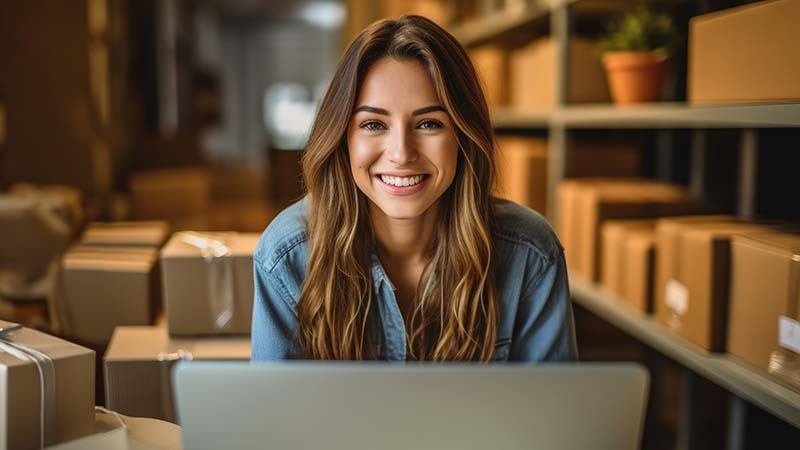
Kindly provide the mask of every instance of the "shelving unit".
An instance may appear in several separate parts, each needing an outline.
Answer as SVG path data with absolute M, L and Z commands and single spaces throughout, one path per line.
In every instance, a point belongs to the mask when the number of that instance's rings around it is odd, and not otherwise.
M 655 152 L 656 174 L 669 180 L 667 164 L 673 155 L 671 147 L 676 130 L 690 130 L 689 188 L 701 197 L 704 193 L 706 165 L 708 136 L 715 129 L 739 130 L 739 148 L 731 148 L 733 156 L 738 158 L 737 214 L 747 217 L 755 214 L 760 130 L 779 128 L 800 129 L 800 103 L 695 106 L 682 102 L 666 102 L 624 107 L 607 104 L 571 104 L 567 102 L 569 63 L 569 43 L 576 24 L 593 15 L 603 18 L 628 8 L 634 3 L 597 0 L 541 0 L 529 2 L 524 11 L 496 13 L 450 30 L 468 47 L 489 43 L 514 42 L 526 27 L 527 36 L 551 35 L 556 46 L 555 83 L 557 106 L 550 109 L 495 108 L 491 113 L 495 128 L 510 133 L 546 132 L 549 144 L 547 216 L 552 220 L 556 215 L 555 192 L 564 175 L 567 149 L 579 130 L 610 130 L 620 135 L 632 130 L 654 130 L 657 141 Z M 748 402 L 800 430 L 800 392 L 728 355 L 708 353 L 674 335 L 647 315 L 629 309 L 594 284 L 574 280 L 570 282 L 575 303 L 660 354 L 683 366 L 683 397 L 682 414 L 696 406 L 692 397 L 693 380 L 698 376 L 713 382 L 729 393 L 729 406 L 727 445 L 732 449 L 743 448 L 748 415 Z M 678 423 L 678 449 L 695 448 L 693 434 L 698 431 L 690 418 Z M 673 5 L 693 3 L 697 11 L 707 11 L 710 2 L 702 0 L 670 0 Z

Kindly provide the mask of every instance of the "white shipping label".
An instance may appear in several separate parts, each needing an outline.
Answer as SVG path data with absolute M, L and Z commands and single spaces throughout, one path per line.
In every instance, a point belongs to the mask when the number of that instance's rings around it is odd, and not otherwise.
M 800 354 L 800 322 L 789 317 L 785 316 L 779 316 L 779 343 L 781 347 L 795 352 Z
M 666 305 L 673 312 L 680 316 L 684 316 L 688 312 L 689 296 L 689 292 L 687 287 L 675 279 L 669 279 L 666 285 L 665 297 Z

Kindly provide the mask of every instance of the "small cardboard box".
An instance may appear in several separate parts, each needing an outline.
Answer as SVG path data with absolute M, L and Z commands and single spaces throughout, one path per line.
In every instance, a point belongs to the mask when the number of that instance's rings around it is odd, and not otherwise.
M 75 246 L 63 257 L 56 305 L 64 333 L 86 342 L 99 345 L 107 344 L 116 326 L 129 325 L 151 325 L 160 308 L 161 301 L 158 265 L 158 249 L 150 247 L 113 247 Z
M 800 36 L 796 29 L 800 21 L 800 3 L 795 0 L 779 0 L 751 4 L 694 17 L 689 22 L 688 86 L 687 93 L 689 102 L 697 104 L 800 101 L 800 58 L 798 52 Z
M 137 222 L 92 222 L 88 224 L 80 240 L 81 245 L 120 246 L 144 246 L 161 247 L 169 236 L 169 225 L 162 221 L 139 221 Z
M 260 237 L 259 233 L 202 233 L 180 232 L 174 234 L 161 251 L 161 262 L 164 302 L 169 333 L 174 335 L 235 334 L 248 334 L 250 330 L 254 295 L 253 272 L 253 253 Z M 220 252 L 220 256 L 204 256 L 204 247 Z
M 492 45 L 486 45 L 474 49 L 470 49 L 469 53 L 484 89 L 488 105 L 492 107 L 497 107 L 506 105 L 508 101 L 508 51 L 500 46 Z
M 655 225 L 654 220 L 642 219 L 635 219 L 631 220 L 607 220 L 602 226 L 601 231 L 603 252 L 601 267 L 601 284 L 607 291 L 618 296 L 622 296 L 625 281 L 629 275 L 629 266 L 624 259 L 627 239 L 635 230 L 653 230 Z
M 503 136 L 497 138 L 498 146 L 497 154 L 498 176 L 498 195 L 542 213 L 546 212 L 547 168 L 547 142 L 542 139 L 513 136 Z
M 766 371 L 769 367 L 772 352 L 782 347 L 792 351 L 792 343 L 782 343 L 779 334 L 779 321 L 784 317 L 800 321 L 800 234 L 794 234 L 772 231 L 768 232 L 734 236 L 732 243 L 731 291 L 728 340 L 728 352 Z
M 696 203 L 685 189 L 671 185 L 652 181 L 633 179 L 582 179 L 572 181 L 567 185 L 566 203 L 560 204 L 559 209 L 564 209 L 563 219 L 572 223 L 558 224 L 565 233 L 560 235 L 565 248 L 573 247 L 567 255 L 567 262 L 571 272 L 589 281 L 599 281 L 602 256 L 601 226 L 604 221 L 612 219 L 637 218 L 648 218 L 684 214 L 692 211 Z
M 672 261 L 665 261 L 665 268 L 668 278 L 664 286 L 663 303 L 658 305 L 657 319 L 676 333 L 703 349 L 714 352 L 725 351 L 727 328 L 730 270 L 730 242 L 732 235 L 763 230 L 762 226 L 746 223 L 724 223 L 717 226 L 704 225 L 698 226 L 688 226 L 680 232 L 672 250 Z M 659 253 L 661 250 L 661 240 L 659 236 Z
M 94 427 L 95 351 L 31 329 L 23 327 L 18 330 L 3 335 L 0 344 L 4 340 L 27 346 L 45 354 L 52 360 L 54 371 L 54 397 L 46 399 L 46 404 L 54 405 L 55 413 L 51 440 L 44 445 L 51 445 L 91 434 Z M 0 348 L 0 449 L 41 449 L 41 433 L 42 415 L 41 404 L 42 382 L 38 369 L 32 360 L 21 359 Z M 0 320 L 0 328 L 8 328 L 14 324 Z
M 175 361 L 181 359 L 204 360 L 250 360 L 250 337 L 210 337 L 187 339 L 170 338 L 165 327 L 120 327 L 116 329 L 104 358 L 105 392 L 107 408 L 130 416 L 155 418 L 176 422 L 172 395 L 170 371 Z
M 526 46 L 511 52 L 509 63 L 509 102 L 511 107 L 526 108 L 552 108 L 557 106 L 555 97 L 557 72 L 556 63 L 556 50 L 555 39 L 544 37 L 536 40 Z M 605 72 L 599 59 L 595 54 L 596 42 L 582 38 L 571 38 L 570 43 L 570 71 L 567 101 L 571 103 L 594 102 L 610 102 L 610 97 Z

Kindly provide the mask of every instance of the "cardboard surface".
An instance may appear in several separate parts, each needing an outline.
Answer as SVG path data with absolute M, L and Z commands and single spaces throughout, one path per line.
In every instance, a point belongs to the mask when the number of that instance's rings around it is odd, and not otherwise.
M 621 287 L 621 296 L 625 302 L 634 308 L 645 313 L 651 313 L 654 308 L 655 264 L 655 233 L 653 228 L 639 229 L 631 231 L 623 243 L 622 270 L 625 275 Z
M 225 242 L 232 255 L 207 260 L 203 258 L 201 249 L 186 242 L 186 234 L 176 232 L 163 248 L 160 255 L 163 285 L 163 296 L 168 327 L 170 335 L 239 334 L 248 334 L 250 330 L 254 295 L 253 280 L 253 252 L 260 237 L 259 233 L 204 233 L 191 235 L 207 237 Z M 233 281 L 233 314 L 228 324 L 222 328 L 216 327 L 212 315 L 212 302 L 219 301 L 212 292 L 213 276 L 221 277 L 222 265 L 228 265 Z M 216 271 L 217 275 L 213 275 L 211 271 Z
M 29 328 L 23 328 L 8 335 L 6 339 L 32 347 L 46 354 L 53 360 L 55 368 L 56 442 L 62 442 L 84 436 L 92 433 L 94 420 L 95 364 L 95 355 L 94 351 Z M 41 391 L 38 370 L 33 362 L 21 360 L 0 350 L 0 449 L 31 449 L 40 448 L 40 411 Z M 0 320 L 0 327 L 7 327 L 11 323 Z
M 103 245 L 112 246 L 116 245 L 129 246 L 148 246 L 161 247 L 169 235 L 169 225 L 162 221 L 140 221 L 138 222 L 93 222 L 88 224 L 81 238 L 81 245 Z
M 157 249 L 145 247 L 108 247 L 76 246 L 64 256 L 60 273 L 58 301 L 65 332 L 83 341 L 101 345 L 107 344 L 116 326 L 129 325 L 152 325 L 161 304 Z
M 797 56 L 800 39 L 797 26 L 800 21 L 800 3 L 795 0 L 778 0 L 747 5 L 691 18 L 689 27 L 688 89 L 686 94 L 691 103 L 775 102 L 800 100 L 800 60 Z
M 765 371 L 769 368 L 770 354 L 779 348 L 778 322 L 781 315 L 800 320 L 800 235 L 777 232 L 765 232 L 732 237 L 732 266 L 728 345 L 728 352 Z
M 603 252 L 600 270 L 601 275 L 600 279 L 604 289 L 612 293 L 622 297 L 625 282 L 629 275 L 629 265 L 625 262 L 626 248 L 626 243 L 631 234 L 637 230 L 653 230 L 655 225 L 654 220 L 642 219 L 635 219 L 631 220 L 609 220 L 603 223 L 601 230 L 601 235 Z
M 543 139 L 512 136 L 501 136 L 497 138 L 498 144 L 496 155 L 498 170 L 498 195 L 528 207 L 544 214 L 546 210 L 547 168 L 547 141 Z
M 508 70 L 509 60 L 508 51 L 501 46 L 489 45 L 479 47 L 470 49 L 469 53 L 483 87 L 487 102 L 490 107 L 494 107 L 505 106 L 508 102 L 509 89 L 508 80 Z
M 763 230 L 763 226 L 747 223 L 737 223 L 701 224 L 687 225 L 679 232 L 674 246 L 673 261 L 666 261 L 667 285 L 677 283 L 685 289 L 685 305 L 679 311 L 670 301 L 670 294 L 665 286 L 664 304 L 658 305 L 660 312 L 657 316 L 659 321 L 687 340 L 708 351 L 717 352 L 725 351 L 726 342 L 730 279 L 730 242 L 732 235 Z M 659 236 L 659 253 L 661 250 L 661 236 Z
M 556 106 L 556 54 L 555 41 L 547 36 L 535 40 L 526 46 L 511 52 L 509 63 L 509 82 L 510 86 L 509 101 L 510 106 L 524 108 L 551 108 Z M 568 103 L 597 102 L 610 102 L 610 97 L 605 72 L 599 59 L 595 54 L 596 42 L 578 37 L 573 37 L 570 42 L 570 73 L 568 97 Z
M 118 327 L 115 332 L 104 358 L 106 400 L 108 408 L 130 416 L 157 418 L 174 422 L 176 419 L 171 396 L 170 371 L 175 361 L 179 359 L 179 355 L 188 356 L 195 360 L 250 360 L 250 337 L 215 337 L 170 339 L 166 327 Z

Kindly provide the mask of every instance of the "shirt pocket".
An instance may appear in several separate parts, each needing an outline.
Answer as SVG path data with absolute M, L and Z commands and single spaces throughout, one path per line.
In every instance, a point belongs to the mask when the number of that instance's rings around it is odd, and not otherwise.
M 507 361 L 509 357 L 510 350 L 512 341 L 511 339 L 501 339 L 496 341 L 494 348 L 493 361 Z

